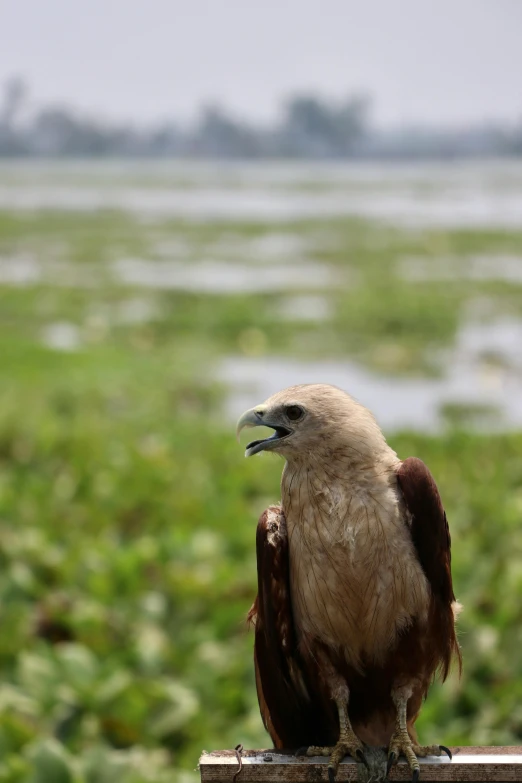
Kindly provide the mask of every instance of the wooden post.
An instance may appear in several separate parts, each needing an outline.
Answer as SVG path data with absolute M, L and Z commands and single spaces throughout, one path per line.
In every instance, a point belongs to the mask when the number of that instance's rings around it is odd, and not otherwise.
M 270 750 L 243 750 L 241 754 L 241 771 L 236 775 L 239 770 L 238 758 L 234 750 L 215 751 L 210 753 L 204 752 L 200 759 L 201 783 L 328 783 L 327 758 L 296 758 L 288 751 Z M 511 781 L 522 781 L 522 746 L 503 747 L 452 747 L 453 761 L 445 756 L 419 759 L 421 770 L 420 783 L 450 781 L 454 783 L 473 781 L 500 783 Z M 348 757 L 341 763 L 336 779 L 338 783 L 350 783 L 358 780 L 358 764 Z M 411 771 L 402 757 L 390 773 L 389 781 L 411 781 Z

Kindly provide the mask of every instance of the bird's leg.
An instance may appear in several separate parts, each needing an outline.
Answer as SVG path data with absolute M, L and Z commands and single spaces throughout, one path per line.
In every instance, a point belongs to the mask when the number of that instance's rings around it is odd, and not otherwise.
M 355 759 L 367 764 L 364 754 L 364 746 L 353 731 L 348 714 L 348 706 L 349 692 L 347 686 L 344 685 L 335 689 L 333 697 L 337 707 L 339 718 L 340 729 L 339 740 L 334 747 L 311 746 L 297 750 L 296 755 L 317 756 L 329 756 L 328 773 L 330 783 L 334 783 L 339 764 L 346 755 L 350 755 Z
M 392 690 L 392 699 L 396 708 L 396 718 L 395 729 L 390 741 L 388 749 L 388 773 L 402 752 L 405 757 L 412 772 L 412 783 L 417 783 L 420 775 L 420 766 L 417 758 L 430 755 L 441 756 L 444 751 L 451 759 L 452 755 L 447 747 L 439 745 L 421 746 L 413 742 L 408 732 L 407 723 L 407 703 L 412 694 L 412 687 L 404 686 Z

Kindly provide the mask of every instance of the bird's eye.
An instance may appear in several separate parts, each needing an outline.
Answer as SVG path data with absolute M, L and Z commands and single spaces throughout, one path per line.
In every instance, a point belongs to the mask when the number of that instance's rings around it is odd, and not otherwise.
M 292 421 L 297 421 L 303 417 L 304 413 L 303 409 L 297 405 L 291 405 L 286 408 L 285 412 L 288 419 Z

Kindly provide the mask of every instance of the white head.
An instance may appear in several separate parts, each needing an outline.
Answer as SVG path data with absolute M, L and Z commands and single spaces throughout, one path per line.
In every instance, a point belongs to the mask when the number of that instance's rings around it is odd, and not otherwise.
M 247 445 L 246 456 L 250 456 L 262 451 L 273 451 L 283 456 L 289 461 L 306 459 L 308 457 L 329 459 L 336 455 L 354 462 L 374 463 L 384 452 L 395 457 L 388 445 L 372 413 L 349 395 L 337 387 L 325 384 L 307 384 L 287 388 L 275 394 L 263 403 L 245 412 L 238 421 L 237 434 L 245 427 L 266 426 L 274 429 L 274 434 L 267 439 L 255 441 Z

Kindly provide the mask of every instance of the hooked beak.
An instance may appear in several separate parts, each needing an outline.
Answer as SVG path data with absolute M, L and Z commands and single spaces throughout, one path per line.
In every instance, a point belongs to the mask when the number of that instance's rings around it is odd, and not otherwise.
M 265 410 L 262 406 L 258 406 L 243 413 L 237 424 L 236 434 L 239 441 L 239 434 L 244 428 L 260 426 L 264 426 L 274 429 L 274 434 L 266 439 L 253 441 L 247 445 L 244 456 L 248 457 L 264 450 L 270 450 L 281 440 L 293 432 L 288 427 L 280 425 L 270 421 L 265 418 Z

